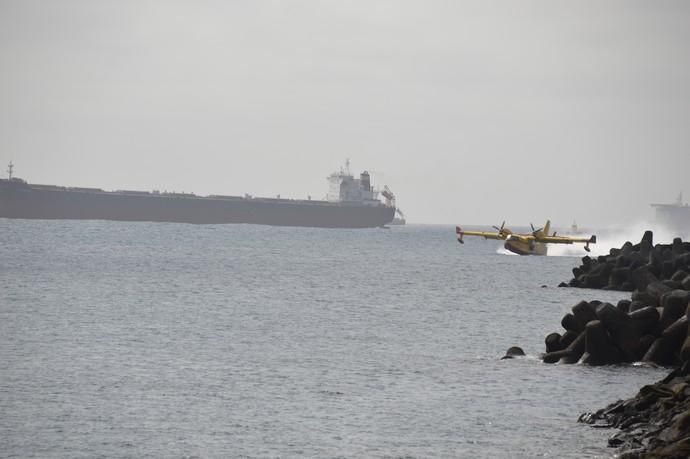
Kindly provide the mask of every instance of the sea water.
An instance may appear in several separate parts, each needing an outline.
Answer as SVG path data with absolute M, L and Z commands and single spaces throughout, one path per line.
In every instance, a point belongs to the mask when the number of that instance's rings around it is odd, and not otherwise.
M 520 257 L 497 253 L 498 242 L 469 238 L 459 246 L 451 226 L 411 226 L 361 230 L 88 221 L 36 221 L 0 219 L 0 457 L 201 457 L 444 457 L 610 457 L 605 438 L 613 433 L 576 423 L 579 414 L 635 394 L 641 386 L 662 378 L 668 371 L 630 366 L 590 368 L 579 365 L 545 365 L 539 359 L 547 333 L 561 331 L 560 318 L 580 299 L 617 302 L 625 293 L 557 288 L 580 260 L 572 257 Z M 501 360 L 508 346 L 521 345 L 529 355 L 523 359 Z

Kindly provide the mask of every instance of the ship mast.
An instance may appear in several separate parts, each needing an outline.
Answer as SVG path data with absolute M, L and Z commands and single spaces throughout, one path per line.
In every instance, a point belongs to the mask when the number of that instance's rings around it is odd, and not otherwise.
M 10 161 L 7 169 L 9 181 L 13 180 L 12 179 L 13 174 L 13 170 L 14 166 L 12 162 Z

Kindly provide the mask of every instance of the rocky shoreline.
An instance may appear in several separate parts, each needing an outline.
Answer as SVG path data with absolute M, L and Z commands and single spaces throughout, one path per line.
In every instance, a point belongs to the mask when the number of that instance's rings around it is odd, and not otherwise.
M 581 266 L 573 269 L 573 279 L 559 286 L 625 291 L 632 292 L 630 299 L 620 300 L 616 305 L 596 300 L 579 302 L 560 321 L 565 332 L 548 334 L 545 339 L 546 352 L 542 357 L 543 362 L 550 363 L 601 365 L 640 362 L 648 364 L 676 368 L 668 376 L 658 383 L 643 387 L 636 396 L 628 400 L 616 402 L 594 413 L 584 413 L 578 420 L 596 427 L 616 428 L 621 430 L 609 439 L 609 446 L 619 448 L 620 458 L 690 458 L 690 339 L 688 323 L 690 319 L 690 244 L 677 238 L 670 244 L 653 244 L 653 233 L 647 230 L 638 245 L 627 242 L 619 249 L 611 249 L 609 255 L 595 258 L 583 257 Z
M 654 275 L 656 280 L 661 281 L 671 288 L 679 288 L 690 289 L 690 278 L 688 278 L 688 266 L 690 266 L 690 242 L 684 242 L 679 238 L 675 238 L 672 244 L 661 244 L 653 245 L 653 235 L 652 231 L 646 231 L 639 243 L 634 245 L 630 242 L 626 242 L 620 249 L 611 249 L 609 255 L 604 255 L 594 258 L 588 256 L 582 257 L 582 265 L 573 269 L 573 277 L 568 283 L 562 282 L 558 287 L 575 287 L 610 290 L 629 291 L 639 290 L 639 282 L 635 278 L 635 271 L 642 267 Z
M 594 413 L 586 413 L 580 416 L 579 422 L 602 428 L 615 428 L 621 430 L 608 439 L 609 446 L 619 448 L 620 452 L 617 457 L 623 459 L 660 458 L 690 458 L 690 361 L 672 372 L 660 382 L 642 387 L 636 396 L 625 401 L 620 400 Z

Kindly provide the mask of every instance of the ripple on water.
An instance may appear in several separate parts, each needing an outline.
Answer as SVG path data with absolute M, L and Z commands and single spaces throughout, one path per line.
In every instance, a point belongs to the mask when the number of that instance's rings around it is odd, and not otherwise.
M 604 438 L 610 434 L 575 423 L 578 415 L 635 393 L 641 385 L 660 379 L 664 371 L 637 367 L 588 368 L 577 365 L 543 365 L 537 358 L 545 335 L 560 328 L 560 317 L 580 299 L 619 300 L 621 293 L 551 288 L 567 278 L 578 259 L 563 257 L 524 258 L 497 254 L 494 241 L 472 241 L 459 248 L 451 226 L 410 226 L 385 230 L 328 230 L 227 225 L 211 226 L 105 222 L 29 221 L 0 219 L 0 231 L 7 242 L 0 247 L 3 288 L 0 292 L 0 359 L 3 363 L 0 391 L 0 447 L 8 456 L 35 457 L 153 456 L 232 457 L 600 457 L 609 455 Z M 532 358 L 500 360 L 507 347 L 519 344 Z

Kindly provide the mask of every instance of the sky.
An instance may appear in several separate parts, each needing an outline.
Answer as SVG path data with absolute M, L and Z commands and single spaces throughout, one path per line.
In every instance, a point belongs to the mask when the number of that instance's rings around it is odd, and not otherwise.
M 0 0 L 0 167 L 12 160 L 16 175 L 34 183 L 121 189 L 179 191 L 212 194 L 323 198 L 327 191 L 326 177 L 349 158 L 353 172 L 370 171 L 375 186 L 389 185 L 410 223 L 498 224 L 505 219 L 517 226 L 549 219 L 564 227 L 576 220 L 581 226 L 622 225 L 652 217 L 651 202 L 673 202 L 681 190 L 690 199 L 690 2 L 684 1 L 371 1 L 200 1 Z

